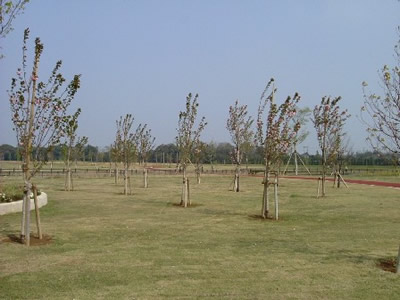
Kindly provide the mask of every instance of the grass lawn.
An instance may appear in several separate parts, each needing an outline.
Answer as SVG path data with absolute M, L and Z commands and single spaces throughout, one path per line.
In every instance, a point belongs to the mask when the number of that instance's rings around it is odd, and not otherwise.
M 186 209 L 173 205 L 179 202 L 181 176 L 151 176 L 149 189 L 140 188 L 141 176 L 133 178 L 134 195 L 122 196 L 122 182 L 117 188 L 113 183 L 113 178 L 75 178 L 76 192 L 63 192 L 63 179 L 38 179 L 40 189 L 48 193 L 49 204 L 41 209 L 43 231 L 54 239 L 47 245 L 27 247 L 16 243 L 0 242 L 0 299 L 154 299 L 164 298 L 201 299 L 400 299 L 400 276 L 377 267 L 381 259 L 393 259 L 399 247 L 400 215 L 400 191 L 395 189 L 357 185 L 351 185 L 350 189 L 334 189 L 328 184 L 326 199 L 316 199 L 316 182 L 282 179 L 280 189 L 280 221 L 262 220 L 254 216 L 260 214 L 262 187 L 260 178 L 246 177 L 241 178 L 242 191 L 238 193 L 227 191 L 233 178 L 226 176 L 203 176 L 201 185 L 191 184 L 191 190 L 194 206 Z M 21 214 L 0 216 L 0 241 L 19 231 Z M 16 177 L 1 180 L 16 180 Z

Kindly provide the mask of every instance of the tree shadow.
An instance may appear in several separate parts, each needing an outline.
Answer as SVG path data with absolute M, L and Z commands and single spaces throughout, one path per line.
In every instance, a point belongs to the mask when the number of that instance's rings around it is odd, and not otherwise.
M 31 234 L 30 237 L 30 246 L 37 246 L 46 245 L 52 243 L 53 240 L 51 236 L 47 235 L 43 235 L 42 239 L 39 239 L 39 237 L 33 234 Z M 24 244 L 23 241 L 19 235 L 13 234 L 8 234 L 6 238 L 2 240 L 3 243 L 7 243 Z

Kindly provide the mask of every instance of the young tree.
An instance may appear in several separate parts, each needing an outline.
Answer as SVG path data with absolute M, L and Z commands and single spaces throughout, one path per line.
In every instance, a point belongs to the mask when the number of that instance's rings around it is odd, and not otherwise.
M 118 145 L 117 149 L 120 151 L 118 155 L 122 160 L 124 167 L 124 194 L 126 195 L 131 194 L 131 189 L 129 169 L 132 162 L 134 162 L 137 157 L 137 151 L 136 147 L 137 141 L 137 137 L 135 133 L 131 133 L 132 125 L 134 119 L 131 114 L 127 114 L 124 118 L 121 116 L 119 121 L 116 122 L 117 126 L 117 133 L 116 144 Z
M 278 198 L 277 194 L 278 176 L 277 168 L 283 155 L 288 152 L 298 131 L 300 128 L 300 124 L 296 122 L 295 126 L 290 125 L 296 114 L 296 105 L 301 97 L 296 93 L 293 98 L 289 96 L 282 104 L 278 106 L 275 101 L 275 97 L 276 89 L 274 85 L 274 79 L 271 79 L 268 83 L 261 96 L 258 110 L 257 125 L 257 134 L 256 138 L 258 145 L 262 146 L 265 166 L 265 170 L 263 183 L 264 187 L 261 213 L 263 218 L 269 218 L 269 199 L 268 190 L 270 184 L 274 184 L 275 188 L 275 219 L 278 219 Z M 271 171 L 275 171 L 275 182 L 271 183 L 269 177 Z
M 64 150 L 64 160 L 66 168 L 65 191 L 70 191 L 74 189 L 73 184 L 71 166 L 71 162 L 74 161 L 76 162 L 83 154 L 83 150 L 88 141 L 88 137 L 81 137 L 77 139 L 76 131 L 78 128 L 78 118 L 80 114 L 81 110 L 79 109 L 74 115 L 67 118 L 67 122 L 65 135 Z
M 252 117 L 248 116 L 247 105 L 243 105 L 239 106 L 238 100 L 236 100 L 235 105 L 229 107 L 229 116 L 226 127 L 229 131 L 234 148 L 231 154 L 232 162 L 236 165 L 234 181 L 234 191 L 238 193 L 240 189 L 239 184 L 240 172 L 241 172 L 240 168 L 242 163 L 243 156 L 250 150 L 251 141 L 253 138 L 253 132 L 251 128 L 253 123 Z
M 193 146 L 192 160 L 194 164 L 197 182 L 197 184 L 201 184 L 201 177 L 203 166 L 203 160 L 205 159 L 206 151 L 207 144 L 203 142 L 199 139 L 198 139 L 194 141 Z
M 296 134 L 294 138 L 293 137 L 293 142 L 292 151 L 287 162 L 286 169 L 285 167 L 284 174 L 286 171 L 287 167 L 290 162 L 292 156 L 294 158 L 295 168 L 295 175 L 298 175 L 298 159 L 300 159 L 303 165 L 306 169 L 310 175 L 312 175 L 311 174 L 301 158 L 297 151 L 297 146 L 304 142 L 304 141 L 307 137 L 309 135 L 309 131 L 308 131 L 304 128 L 308 121 L 308 119 L 311 113 L 311 109 L 307 107 L 303 108 L 300 108 L 296 107 L 297 112 L 293 119 L 291 123 L 293 127 L 297 126 L 297 124 L 300 124 L 301 128 Z
M 321 105 L 316 105 L 313 111 L 313 117 L 312 121 L 316 130 L 320 149 L 322 154 L 321 160 L 322 168 L 322 196 L 324 197 L 326 193 L 325 185 L 328 166 L 333 162 L 341 146 L 342 139 L 344 134 L 343 129 L 345 122 L 350 116 L 346 110 L 341 111 L 338 103 L 341 99 L 341 97 L 332 98 L 324 96 L 321 100 Z
M 367 139 L 370 143 L 374 150 L 383 153 L 388 152 L 393 154 L 398 162 L 400 156 L 400 38 L 393 49 L 395 52 L 396 66 L 391 68 L 386 65 L 380 70 L 380 79 L 382 90 L 382 94 L 369 93 L 366 89 L 368 85 L 365 81 L 363 85 L 364 104 L 361 109 L 361 117 L 367 128 L 369 135 Z M 400 30 L 398 26 L 398 33 L 400 37 Z
M 114 172 L 115 184 L 118 184 L 119 180 L 119 165 L 121 162 L 122 161 L 121 156 L 121 148 L 120 150 L 121 143 L 120 145 L 118 138 L 119 138 L 118 131 L 116 135 L 116 139 L 114 142 L 111 146 L 110 151 L 111 151 L 110 156 L 112 162 L 114 162 Z
M 176 142 L 179 149 L 179 153 L 180 165 L 182 169 L 183 173 L 183 182 L 181 200 L 180 204 L 185 207 L 191 204 L 189 193 L 189 185 L 187 176 L 186 172 L 187 166 L 190 162 L 190 159 L 193 152 L 194 146 L 194 141 L 199 140 L 201 133 L 204 129 L 207 124 L 204 117 L 202 117 L 196 129 L 195 128 L 195 124 L 197 116 L 198 111 L 198 93 L 193 97 L 190 92 L 186 98 L 186 110 L 179 113 L 179 118 L 177 132 Z
M 367 130 L 370 136 L 367 139 L 375 150 L 381 153 L 390 152 L 394 158 L 394 160 L 398 165 L 400 162 L 400 25 L 397 29 L 399 38 L 394 48 L 395 53 L 396 65 L 391 68 L 386 65 L 380 70 L 380 78 L 382 90 L 382 95 L 378 95 L 374 93 L 367 93 L 366 88 L 369 85 L 363 81 L 364 106 L 361 109 L 362 113 L 361 115 L 362 119 L 367 126 Z M 396 273 L 400 273 L 400 246 L 399 248 L 397 262 Z M 367 114 L 370 120 L 366 120 L 363 114 Z
M 63 62 L 58 61 L 47 82 L 38 82 L 39 76 L 39 62 L 43 49 L 43 45 L 38 37 L 35 41 L 35 53 L 33 63 L 32 71 L 28 72 L 27 59 L 27 43 L 29 36 L 29 28 L 24 31 L 22 68 L 18 69 L 17 74 L 17 78 L 13 78 L 9 92 L 9 97 L 13 123 L 23 160 L 22 166 L 25 185 L 25 195 L 23 203 L 23 211 L 21 237 L 28 246 L 30 242 L 30 196 L 32 189 L 32 180 L 35 175 L 47 161 L 47 154 L 59 143 L 61 138 L 65 135 L 68 122 L 71 117 L 67 115 L 67 110 L 76 93 L 80 86 L 80 75 L 75 75 L 72 81 L 64 88 L 65 79 L 59 71 Z
M 27 3 L 30 1 L 28 0 L 0 0 L 0 38 L 4 38 L 9 32 L 13 30 L 12 23 L 16 16 L 23 12 Z M 3 57 L 0 53 L 0 59 Z
M 343 180 L 343 182 L 347 187 L 347 185 L 342 176 L 342 173 L 345 165 L 348 160 L 349 155 L 351 151 L 349 144 L 349 139 L 347 138 L 345 133 L 341 133 L 342 137 L 338 140 L 337 151 L 336 156 L 335 154 L 333 159 L 334 179 L 334 184 L 338 189 L 340 186 L 340 184 Z
M 147 129 L 147 124 L 143 125 L 143 127 L 140 123 L 136 131 L 136 146 L 138 153 L 139 160 L 143 167 L 143 176 L 144 188 L 148 188 L 148 179 L 147 162 L 150 153 L 153 149 L 154 147 L 155 137 L 152 137 L 151 133 L 151 129 Z

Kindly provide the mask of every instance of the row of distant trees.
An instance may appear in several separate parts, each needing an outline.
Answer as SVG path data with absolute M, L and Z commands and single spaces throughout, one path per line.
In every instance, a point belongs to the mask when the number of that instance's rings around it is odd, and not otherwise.
M 345 162 L 347 166 L 361 165 L 366 166 L 383 166 L 396 164 L 391 153 L 383 154 L 376 151 L 355 152 L 349 151 L 345 156 Z M 204 164 L 233 164 L 232 156 L 233 144 L 225 142 L 221 143 L 211 142 L 205 144 L 204 154 L 200 161 Z M 179 162 L 179 148 L 173 143 L 159 145 L 149 152 L 148 162 L 155 163 L 162 163 L 175 164 Z M 89 144 L 85 146 L 78 160 L 88 162 L 103 162 L 107 163 L 110 162 L 110 147 L 101 148 Z M 0 146 L 0 160 L 9 161 L 17 161 L 21 160 L 21 156 L 18 151 L 18 148 L 8 144 L 4 144 Z M 248 164 L 263 164 L 263 159 L 260 147 L 255 147 L 246 155 L 245 160 Z M 314 155 L 307 152 L 302 152 L 301 157 L 307 165 L 321 165 L 321 154 L 317 151 Z M 60 145 L 55 147 L 49 155 L 49 161 L 64 161 L 66 156 L 64 145 Z M 289 157 L 287 154 L 282 161 L 286 161 Z

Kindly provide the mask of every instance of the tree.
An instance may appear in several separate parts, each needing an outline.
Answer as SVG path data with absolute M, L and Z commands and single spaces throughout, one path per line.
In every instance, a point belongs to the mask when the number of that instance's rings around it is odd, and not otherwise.
M 236 100 L 235 105 L 229 107 L 229 116 L 226 127 L 230 133 L 231 139 L 233 143 L 233 150 L 231 154 L 232 160 L 236 165 L 234 181 L 234 191 L 239 193 L 240 187 L 239 188 L 240 169 L 241 165 L 244 154 L 249 152 L 253 137 L 253 132 L 251 128 L 253 123 L 252 117 L 248 116 L 247 105 L 239 106 L 238 100 Z
M 287 162 L 286 168 L 285 167 L 284 174 L 286 171 L 286 169 L 288 165 L 290 163 L 291 157 L 294 157 L 295 169 L 295 175 L 298 175 L 298 158 L 299 158 L 310 175 L 312 175 L 311 174 L 308 169 L 305 165 L 297 151 L 297 146 L 304 142 L 304 141 L 307 137 L 309 135 L 309 131 L 308 131 L 304 128 L 308 121 L 308 119 L 311 113 L 311 109 L 307 107 L 303 108 L 300 108 L 296 107 L 297 112 L 293 119 L 291 123 L 293 127 L 297 126 L 297 124 L 300 124 L 301 128 L 294 138 L 293 141 L 292 151 Z
M 114 172 L 115 184 L 118 184 L 119 178 L 119 165 L 122 161 L 122 152 L 120 139 L 120 137 L 121 139 L 119 130 L 117 130 L 116 137 L 114 142 L 111 146 L 111 161 L 114 162 Z
M 207 144 L 199 139 L 201 137 L 199 136 L 198 135 L 198 139 L 194 141 L 193 146 L 192 160 L 194 164 L 197 182 L 197 184 L 201 184 L 201 177 L 203 166 L 203 160 L 205 159 L 206 151 Z
M 361 109 L 361 116 L 362 120 L 366 126 L 369 135 L 367 139 L 375 151 L 382 152 L 390 152 L 398 161 L 400 157 L 400 71 L 400 39 L 394 47 L 396 63 L 396 66 L 391 68 L 385 64 L 380 71 L 379 77 L 382 89 L 382 94 L 380 95 L 373 93 L 367 92 L 367 83 L 363 82 L 363 88 L 364 104 Z M 400 30 L 398 26 L 398 33 L 400 37 Z
M 138 156 L 140 161 L 143 166 L 144 185 L 144 189 L 148 187 L 148 174 L 146 166 L 150 152 L 154 147 L 155 137 L 152 137 L 151 133 L 151 129 L 147 129 L 147 124 L 143 125 L 143 127 L 140 123 L 136 131 L 136 147 L 138 152 Z
M 343 129 L 345 122 L 350 116 L 346 110 L 341 111 L 338 104 L 342 97 L 331 98 L 326 96 L 321 99 L 321 105 L 316 105 L 313 111 L 313 117 L 312 121 L 316 130 L 318 140 L 322 155 L 321 159 L 322 169 L 322 196 L 324 197 L 326 193 L 325 185 L 328 166 L 333 163 L 338 152 L 341 146 L 342 140 L 344 134 Z
M 117 149 L 120 151 L 118 155 L 122 160 L 124 167 L 124 194 L 126 195 L 131 194 L 131 187 L 129 171 L 130 165 L 134 162 L 137 157 L 137 151 L 136 147 L 137 141 L 137 135 L 131 132 L 133 121 L 134 119 L 131 114 L 127 114 L 123 119 L 122 115 L 116 123 L 117 127 L 117 131 L 116 144 L 118 145 Z
M 257 134 L 256 139 L 259 145 L 263 147 L 263 153 L 265 169 L 263 184 L 264 185 L 262 207 L 262 218 L 269 218 L 269 185 L 274 183 L 275 197 L 275 219 L 278 219 L 278 174 L 277 169 L 283 155 L 288 152 L 300 127 L 299 122 L 292 126 L 291 123 L 296 114 L 296 105 L 301 98 L 297 93 L 292 97 L 288 96 L 284 102 L 278 106 L 275 102 L 275 96 L 276 90 L 273 77 L 268 83 L 261 96 L 258 109 L 257 126 Z M 275 171 L 275 182 L 271 183 L 269 177 L 271 171 Z
M 183 182 L 181 200 L 180 205 L 186 207 L 191 204 L 189 193 L 189 184 L 186 172 L 187 166 L 190 162 L 190 159 L 193 152 L 194 146 L 194 141 L 199 140 L 201 133 L 204 129 L 207 124 L 204 117 L 202 117 L 196 129 L 195 126 L 198 111 L 198 93 L 193 97 L 190 92 L 186 98 L 186 110 L 179 113 L 179 118 L 177 132 L 176 143 L 179 150 L 180 165 L 182 169 L 183 173 Z
M 71 161 L 76 161 L 82 156 L 84 148 L 88 141 L 88 137 L 81 137 L 77 139 L 76 131 L 78 128 L 78 118 L 80 114 L 81 110 L 80 109 L 73 115 L 69 117 L 67 122 L 66 129 L 64 147 L 64 160 L 66 168 L 65 191 L 70 191 L 74 189 L 73 184 L 71 166 Z
M 346 186 L 348 186 L 347 185 L 342 176 L 343 169 L 349 158 L 351 151 L 351 149 L 349 143 L 349 139 L 347 138 L 345 133 L 342 133 L 342 137 L 339 142 L 339 144 L 337 148 L 337 152 L 334 158 L 334 163 L 333 161 L 334 169 L 334 186 L 336 185 L 337 188 L 341 187 L 340 186 L 341 181 L 343 181 Z
M 0 38 L 4 38 L 9 32 L 13 30 L 12 23 L 16 16 L 23 12 L 24 9 L 29 0 L 0 0 Z M 4 57 L 0 53 L 0 58 Z
M 368 140 L 373 148 L 380 153 L 385 152 L 391 153 L 397 165 L 400 163 L 400 25 L 397 29 L 399 38 L 394 48 L 395 54 L 396 65 L 391 68 L 386 64 L 380 71 L 380 79 L 382 90 L 382 95 L 378 95 L 374 93 L 367 93 L 366 88 L 369 85 L 363 81 L 364 106 L 361 109 L 362 113 L 361 115 L 362 119 L 367 126 L 367 130 L 369 134 Z M 399 248 L 397 260 L 396 273 L 400 273 L 400 246 Z M 370 120 L 363 119 L 363 114 L 367 114 L 370 118 Z
M 17 139 L 21 152 L 23 160 L 22 170 L 23 170 L 25 186 L 25 195 L 23 203 L 23 212 L 21 233 L 21 237 L 28 246 L 30 242 L 30 195 L 35 186 L 32 186 L 32 180 L 35 175 L 47 161 L 47 154 L 59 143 L 61 138 L 65 135 L 68 122 L 71 117 L 67 115 L 67 110 L 75 95 L 80 86 L 80 75 L 75 75 L 72 81 L 64 88 L 65 79 L 59 71 L 62 65 L 61 61 L 57 62 L 47 82 L 38 82 L 39 76 L 39 65 L 40 59 L 43 49 L 43 45 L 38 37 L 35 40 L 35 52 L 33 63 L 32 71 L 28 72 L 27 59 L 27 43 L 29 36 L 29 28 L 24 31 L 22 67 L 17 70 L 17 78 L 12 78 L 11 87 L 9 91 L 9 98 L 12 115 L 12 120 Z

